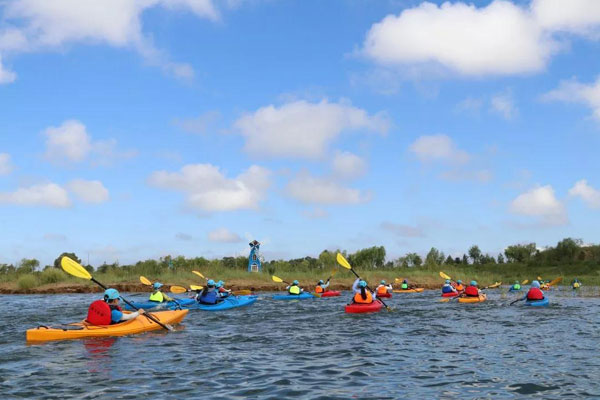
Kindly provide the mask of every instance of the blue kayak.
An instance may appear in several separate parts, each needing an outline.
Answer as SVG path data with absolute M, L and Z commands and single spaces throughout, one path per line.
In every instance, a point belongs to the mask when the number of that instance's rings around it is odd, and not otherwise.
M 178 308 L 180 306 L 184 307 L 196 303 L 195 299 L 188 298 L 186 299 L 174 299 L 177 301 L 161 302 L 146 301 L 144 302 L 132 302 L 133 306 L 137 308 L 143 308 L 144 310 L 155 309 L 169 309 L 173 310 Z M 132 307 L 125 303 L 123 303 L 123 308 L 126 310 L 132 310 Z
M 254 295 L 248 295 L 246 296 L 231 296 L 227 297 L 222 301 L 214 305 L 207 305 L 194 302 L 194 304 L 183 307 L 186 309 L 194 310 L 196 309 L 208 311 L 218 311 L 230 309 L 239 307 L 248 306 L 252 304 L 257 301 L 258 296 Z
M 530 306 L 538 307 L 549 306 L 549 299 L 547 298 L 545 298 L 541 300 L 537 300 L 529 301 L 530 300 L 525 301 L 525 305 Z
M 508 290 L 511 292 L 519 292 L 523 289 L 515 289 L 512 287 Z
M 286 295 L 274 295 L 271 297 L 275 300 L 296 300 L 314 298 L 315 296 L 308 292 L 303 292 L 302 294 L 296 295 L 284 294 Z

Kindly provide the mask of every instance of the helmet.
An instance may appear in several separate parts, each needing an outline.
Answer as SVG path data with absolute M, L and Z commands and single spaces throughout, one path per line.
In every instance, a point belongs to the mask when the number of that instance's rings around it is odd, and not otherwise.
M 218 281 L 215 286 L 217 288 L 218 288 L 222 287 L 224 282 L 222 281 Z
M 540 288 L 540 283 L 536 280 L 535 280 L 531 283 L 531 287 L 536 288 Z
M 119 292 L 115 289 L 111 288 L 107 289 L 106 289 L 104 293 L 104 300 L 111 300 L 118 299 L 120 296 Z
M 462 284 L 462 280 L 458 279 L 460 280 L 457 280 L 457 284 Z
M 209 279 L 207 282 L 207 286 L 211 287 L 216 285 L 214 280 L 213 279 Z
M 367 282 L 363 280 L 360 280 L 358 284 L 359 287 L 364 288 L 367 286 Z
M 477 282 L 474 280 L 473 279 L 470 283 L 471 286 L 477 286 Z
M 299 281 L 298 280 L 294 280 L 293 283 L 293 285 L 299 285 Z
M 381 280 L 380 284 L 385 285 L 386 283 L 386 281 L 385 280 Z
M 451 282 L 448 278 L 445 282 L 446 284 L 450 284 Z
M 320 279 L 318 283 L 320 284 L 324 284 L 324 282 L 321 278 L 321 281 Z
M 517 280 L 516 279 L 515 284 L 519 284 L 519 281 Z
M 405 280 L 404 278 L 403 283 L 408 283 L 406 278 Z
M 155 282 L 152 286 L 153 286 L 153 289 L 157 290 L 161 288 L 163 285 L 163 284 L 159 282 Z

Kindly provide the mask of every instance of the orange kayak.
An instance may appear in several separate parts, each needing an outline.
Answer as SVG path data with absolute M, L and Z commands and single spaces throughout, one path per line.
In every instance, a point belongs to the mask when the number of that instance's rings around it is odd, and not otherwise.
M 424 288 L 416 288 L 412 289 L 408 289 L 404 290 L 400 289 L 396 290 L 393 290 L 394 293 L 419 293 L 424 291 Z
M 117 324 L 109 325 L 92 325 L 84 321 L 67 325 L 62 328 L 56 328 L 41 326 L 26 331 L 26 340 L 29 342 L 36 342 L 58 340 L 77 339 L 89 337 L 112 336 L 121 336 L 140 333 L 164 328 L 142 315 L 134 319 Z M 151 312 L 152 316 L 164 324 L 175 324 L 181 322 L 187 314 L 189 310 L 182 310 Z
M 475 303 L 482 302 L 486 301 L 486 295 L 484 294 L 479 295 L 481 296 L 475 297 L 462 297 L 458 299 L 458 302 L 463 303 Z

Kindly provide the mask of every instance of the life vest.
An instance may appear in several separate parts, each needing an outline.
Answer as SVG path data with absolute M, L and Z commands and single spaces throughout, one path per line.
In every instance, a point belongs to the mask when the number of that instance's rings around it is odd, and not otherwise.
M 111 306 L 103 300 L 97 300 L 89 305 L 86 321 L 93 325 L 111 325 L 111 317 L 112 309 L 122 311 L 119 306 Z
M 361 292 L 359 292 L 355 294 L 353 299 L 355 303 L 364 303 L 368 304 L 373 302 L 373 298 L 371 292 L 367 290 L 363 290 L 365 291 L 366 298 L 364 300 Z
M 386 286 L 382 285 L 379 285 L 377 289 L 377 295 L 384 295 L 388 293 L 388 290 Z
M 573 285 L 573 288 L 578 288 L 582 285 L 578 282 L 575 282 Z
M 514 289 L 512 290 L 520 290 L 521 288 L 520 284 L 514 284 L 512 288 Z
M 536 288 L 530 288 L 527 294 L 527 299 L 530 300 L 540 300 L 544 299 L 544 297 L 543 293 L 540 289 Z
M 201 293 L 200 298 L 197 300 L 201 303 L 206 304 L 216 304 L 217 302 L 217 292 L 215 291 L 208 291 Z
M 449 293 L 453 292 L 453 290 L 452 286 L 451 286 L 447 284 L 445 284 L 442 288 L 442 293 Z
M 455 287 L 456 290 L 459 291 L 463 291 L 465 289 L 463 285 L 461 284 L 459 285 L 458 283 Z
M 402 283 L 401 288 L 403 290 L 407 290 L 408 288 L 408 284 L 406 283 Z
M 319 285 L 317 285 L 315 289 L 315 292 L 318 293 L 323 293 L 324 291 L 324 289 Z
M 296 285 L 291 285 L 288 290 L 290 295 L 299 295 L 300 293 L 300 288 Z
M 476 286 L 469 286 L 465 289 L 465 294 L 468 296 L 473 297 L 477 297 L 480 295 Z
M 149 298 L 149 301 L 158 302 L 162 302 L 164 301 L 164 297 L 161 291 L 159 290 L 152 293 Z

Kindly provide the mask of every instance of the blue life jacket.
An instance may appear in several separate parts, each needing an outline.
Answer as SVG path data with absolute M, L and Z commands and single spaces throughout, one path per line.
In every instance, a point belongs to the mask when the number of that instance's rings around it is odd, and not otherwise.
M 449 293 L 453 292 L 452 287 L 449 285 L 444 285 L 442 288 L 442 293 Z
M 202 294 L 198 300 L 200 303 L 205 304 L 216 304 L 217 302 L 218 295 L 216 291 L 208 291 L 203 294 Z

